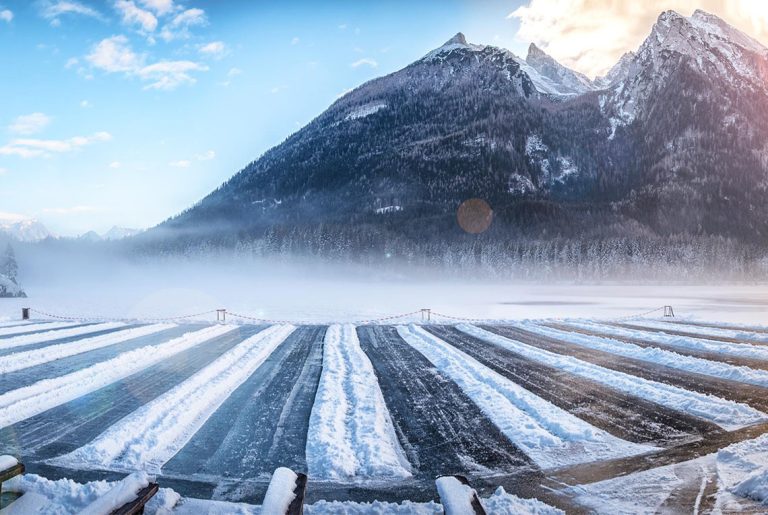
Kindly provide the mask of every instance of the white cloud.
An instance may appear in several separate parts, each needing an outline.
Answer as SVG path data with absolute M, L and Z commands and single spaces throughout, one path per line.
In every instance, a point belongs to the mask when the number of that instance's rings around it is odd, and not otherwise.
M 232 68 L 231 67 L 227 74 L 228 77 L 232 77 L 237 76 L 242 74 L 244 72 L 240 69 L 235 67 Z
M 209 150 L 205 152 L 206 153 L 196 155 L 195 158 L 199 161 L 206 161 L 214 159 L 216 155 L 215 151 L 211 150 Z
M 71 14 L 85 16 L 103 20 L 103 16 L 96 10 L 85 4 L 75 0 L 46 0 L 38 4 L 40 7 L 40 13 L 42 17 L 50 21 L 52 25 L 57 26 L 61 23 L 59 19 L 62 15 L 67 15 Z
M 293 37 L 291 41 L 291 45 L 298 45 L 300 42 L 300 38 L 298 37 Z
M 22 158 L 45 157 L 49 157 L 53 154 L 58 153 L 66 153 L 75 151 L 97 142 L 103 142 L 111 140 L 112 136 L 106 132 L 99 132 L 89 136 L 78 136 L 62 140 L 40 139 L 15 139 L 0 148 L 0 155 L 13 156 L 17 156 Z
M 134 72 L 141 67 L 144 59 L 143 56 L 137 55 L 131 48 L 126 37 L 122 35 L 118 35 L 103 40 L 94 46 L 91 52 L 85 58 L 89 63 L 95 67 L 110 73 L 119 72 Z
M 190 35 L 189 31 L 192 27 L 199 26 L 205 26 L 208 22 L 207 17 L 204 10 L 196 8 L 191 8 L 183 11 L 178 14 L 167 24 L 163 28 L 159 36 L 166 41 L 170 41 L 176 39 L 187 39 Z
M 0 167 L 0 176 L 4 175 L 8 173 L 8 169 Z
M 81 108 L 91 108 L 93 105 L 87 100 L 81 100 L 81 102 L 79 104 Z
M 79 59 L 75 57 L 71 57 L 73 58 L 70 58 L 66 61 L 65 66 L 66 69 L 70 69 L 78 65 L 79 63 Z
M 78 205 L 70 207 L 61 208 L 63 207 L 55 208 L 44 208 L 43 212 L 47 214 L 64 215 L 70 215 L 75 214 L 88 213 L 98 211 L 96 207 L 85 205 Z
M 145 64 L 145 56 L 136 54 L 130 46 L 126 37 L 120 35 L 105 39 L 95 45 L 90 54 L 86 56 L 86 60 L 93 66 L 108 73 L 116 73 L 121 72 L 131 76 L 135 76 L 148 83 L 143 89 L 172 90 L 183 84 L 191 84 L 197 81 L 190 73 L 208 71 L 208 67 L 202 64 L 191 61 L 160 61 L 150 64 Z
M 163 16 L 172 12 L 176 9 L 175 8 L 173 0 L 139 0 L 140 4 L 146 8 L 152 11 L 159 16 Z
M 158 25 L 158 21 L 154 14 L 137 6 L 132 0 L 116 0 L 115 7 L 121 14 L 123 23 L 127 25 L 138 25 L 143 32 L 150 33 L 154 31 Z
M 177 161 L 173 161 L 168 163 L 169 166 L 176 168 L 187 168 L 191 166 L 191 161 L 187 160 L 179 160 Z
M 219 59 L 223 57 L 228 53 L 228 49 L 223 41 L 214 41 L 200 46 L 198 49 L 201 55 L 214 58 Z
M 378 63 L 375 59 L 371 58 L 362 58 L 350 64 L 351 67 L 356 68 L 363 66 L 367 66 L 373 68 L 378 68 Z
M 526 42 L 532 41 L 563 63 L 591 76 L 600 75 L 616 63 L 622 54 L 631 50 L 636 50 L 649 33 L 652 26 L 662 11 L 672 9 L 688 17 L 697 8 L 713 13 L 758 39 L 768 40 L 768 3 L 761 0 L 648 0 L 641 2 L 606 0 L 529 0 L 527 4 L 513 11 L 508 17 L 518 19 L 521 26 L 516 38 Z
M 340 24 L 339 26 L 338 24 L 338 29 L 341 30 L 345 30 L 349 27 L 348 26 L 347 24 Z
M 7 9 L 3 9 L 1 10 L 0 11 L 0 20 L 3 21 L 10 23 L 13 20 L 14 16 L 13 12 Z
M 121 162 L 117 161 L 113 161 L 107 166 L 112 169 L 117 169 L 121 168 L 122 164 Z
M 30 135 L 38 133 L 51 123 L 51 118 L 43 113 L 38 112 L 27 115 L 23 115 L 18 117 L 9 125 L 8 130 L 13 133 L 21 135 Z
M 193 84 L 197 80 L 189 74 L 192 72 L 199 71 L 208 71 L 208 67 L 192 61 L 162 61 L 146 66 L 138 70 L 138 75 L 144 80 L 153 81 L 143 89 L 172 90 L 183 84 Z

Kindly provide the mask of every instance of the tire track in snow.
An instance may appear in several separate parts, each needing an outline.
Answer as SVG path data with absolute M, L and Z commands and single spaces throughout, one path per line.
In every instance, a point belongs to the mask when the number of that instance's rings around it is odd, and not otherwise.
M 486 326 L 482 328 L 461 323 L 457 328 L 484 340 L 578 375 L 590 378 L 617 389 L 715 423 L 728 431 L 764 421 L 768 416 L 745 404 L 728 400 L 722 396 L 725 392 L 720 389 L 721 396 L 701 394 L 697 389 L 711 389 L 712 384 L 725 382 L 730 390 L 737 390 L 732 383 L 701 375 L 695 375 L 666 367 L 591 349 L 539 335 L 514 326 Z
M 18 352 L 0 357 L 0 375 L 6 374 L 42 364 L 124 342 L 132 339 L 157 333 L 175 327 L 175 324 L 155 324 L 126 329 L 99 336 L 81 339 L 74 342 L 50 345 L 43 348 Z
M 327 330 L 324 343 L 323 368 L 311 416 L 307 440 L 306 457 L 310 476 L 318 479 L 341 480 L 358 480 L 364 478 L 405 478 L 411 475 L 410 466 L 396 436 L 389 413 L 370 361 L 362 350 L 353 325 L 332 325 Z
M 501 431 L 456 384 L 434 367 L 430 361 L 402 339 L 394 326 L 362 326 L 357 329 L 362 348 L 371 360 L 399 439 L 417 478 L 428 480 L 447 473 L 479 474 L 517 473 L 526 474 L 528 478 L 542 474 L 526 455 L 509 440 Z
M 323 342 L 325 326 L 301 326 L 296 329 L 245 382 L 222 405 L 193 437 L 163 468 L 163 474 L 184 475 L 202 474 L 208 476 L 243 478 L 253 478 L 270 474 L 279 466 L 286 466 L 295 471 L 307 471 L 305 451 L 309 420 L 322 367 Z M 238 482 L 234 493 L 217 490 L 216 498 L 241 499 L 248 494 L 243 483 Z
M 557 323 L 553 322 L 543 322 L 538 325 L 554 329 L 572 334 L 576 334 L 599 338 L 604 338 L 634 345 L 645 348 L 657 348 L 685 356 L 689 356 L 709 361 L 721 362 L 740 367 L 747 367 L 759 370 L 768 370 L 768 360 L 762 360 L 705 350 L 701 350 L 643 339 L 639 337 L 621 336 L 613 334 L 609 335 L 595 330 L 591 330 L 573 325 L 566 322 Z
M 609 387 L 597 381 L 579 376 L 528 358 L 511 350 L 492 344 L 448 326 L 425 326 L 426 330 L 434 334 L 522 387 L 593 425 L 602 429 L 622 439 L 638 443 L 675 444 L 712 431 L 720 431 L 719 427 L 706 421 Z
M 677 352 L 673 349 L 655 347 L 653 344 L 640 345 L 634 342 L 622 339 L 604 337 L 565 330 L 560 330 L 547 326 L 529 323 L 519 325 L 527 330 L 545 336 L 567 341 L 584 347 L 661 365 L 687 372 L 695 373 L 766 388 L 762 393 L 768 396 L 768 372 L 765 368 L 768 362 L 762 362 L 765 367 L 754 369 L 743 364 L 739 365 L 726 363 L 721 360 L 710 360 Z
M 125 352 L 149 345 L 162 342 L 179 337 L 195 329 L 195 325 L 179 325 L 179 326 L 146 336 L 131 339 L 118 344 L 100 348 L 95 350 L 35 366 L 0 376 L 0 394 L 33 384 L 43 379 L 63 376 L 90 366 L 101 361 L 105 361 Z
M 581 420 L 567 412 L 533 394 L 418 326 L 398 326 L 400 336 L 433 363 L 435 367 L 453 380 L 501 430 L 510 440 L 542 468 L 548 468 L 640 454 L 655 451 L 655 447 L 628 442 L 615 437 Z
M 45 379 L 28 386 L 10 391 L 0 395 L 0 428 L 4 428 L 57 406 L 66 403 L 83 395 L 119 380 L 182 351 L 200 344 L 205 341 L 233 330 L 234 326 L 212 326 L 157 345 L 152 345 L 124 353 L 114 358 L 61 377 Z
M 5 355 L 18 351 L 17 347 L 29 346 L 37 344 L 41 347 L 53 344 L 74 341 L 78 339 L 94 333 L 103 334 L 102 332 L 113 331 L 131 326 L 121 322 L 108 322 L 110 323 L 92 324 L 84 326 L 39 332 L 27 335 L 20 335 L 7 338 L 0 340 L 0 354 Z
M 148 403 L 111 426 L 90 443 L 68 454 L 50 461 L 54 465 L 80 469 L 133 470 L 143 470 L 152 473 L 159 473 L 162 466 L 188 442 L 195 433 L 232 393 L 242 384 L 296 328 L 290 325 L 274 325 L 240 343 L 185 381 Z

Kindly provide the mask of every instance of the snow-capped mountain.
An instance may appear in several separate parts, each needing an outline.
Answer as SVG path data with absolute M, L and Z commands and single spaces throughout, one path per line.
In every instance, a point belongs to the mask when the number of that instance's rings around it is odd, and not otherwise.
M 116 226 L 113 226 L 110 230 L 101 235 L 101 239 L 110 241 L 119 240 L 140 234 L 143 230 L 139 229 L 135 229 Z
M 44 225 L 37 220 L 19 215 L 0 213 L 0 232 L 16 240 L 26 242 L 33 242 L 45 239 L 52 235 Z
M 542 77 L 551 81 L 558 93 L 562 95 L 579 95 L 595 89 L 595 85 L 584 75 L 568 68 L 558 62 L 533 43 L 531 43 L 529 47 L 526 63 L 537 72 Z
M 458 204 L 470 197 L 483 198 L 494 207 L 497 234 L 564 238 L 690 236 L 713 235 L 756 243 L 768 242 L 768 50 L 715 16 L 699 11 L 689 18 L 670 11 L 663 13 L 638 51 L 625 54 L 607 76 L 593 82 L 568 69 L 533 45 L 525 61 L 504 49 L 469 43 L 461 33 L 402 70 L 371 81 L 346 94 L 305 127 L 249 165 L 198 204 L 148 234 L 148 239 L 171 231 L 173 241 L 190 239 L 229 244 L 245 239 L 293 238 L 299 245 L 312 238 L 323 241 L 341 232 L 357 245 L 383 238 L 389 241 L 425 241 L 461 235 L 454 222 Z

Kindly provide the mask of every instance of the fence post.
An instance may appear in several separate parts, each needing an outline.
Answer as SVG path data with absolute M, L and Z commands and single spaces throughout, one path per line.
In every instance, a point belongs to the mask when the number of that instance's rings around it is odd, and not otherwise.
M 30 308 L 22 308 L 22 320 L 29 320 L 30 318 Z
M 424 308 L 422 309 L 421 310 L 421 318 L 422 322 L 429 322 L 431 319 L 431 309 Z
M 217 309 L 217 322 L 225 323 L 226 321 L 226 309 Z
M 664 306 L 664 317 L 673 317 L 675 316 L 674 313 L 672 306 Z

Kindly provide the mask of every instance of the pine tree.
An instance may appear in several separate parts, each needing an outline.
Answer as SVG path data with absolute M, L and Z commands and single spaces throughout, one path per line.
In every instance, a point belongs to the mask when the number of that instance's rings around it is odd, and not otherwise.
M 0 274 L 5 276 L 15 284 L 16 284 L 18 270 L 18 266 L 13 248 L 10 243 L 8 243 L 2 262 L 2 266 L 0 266 Z

